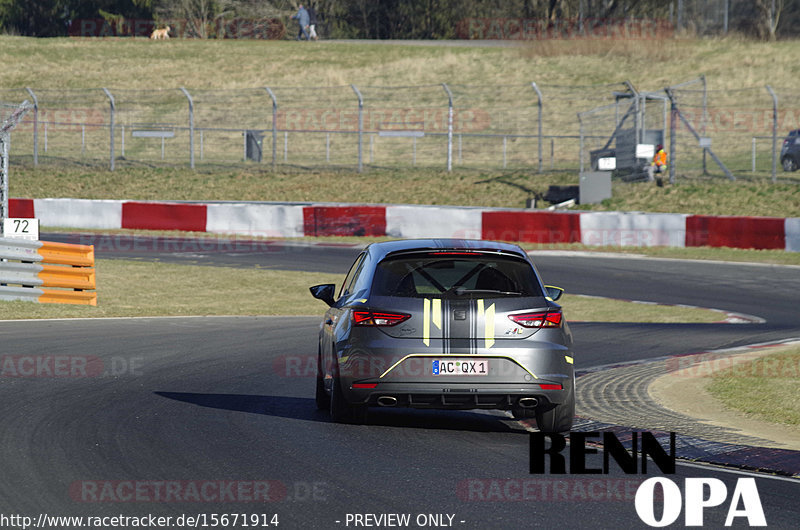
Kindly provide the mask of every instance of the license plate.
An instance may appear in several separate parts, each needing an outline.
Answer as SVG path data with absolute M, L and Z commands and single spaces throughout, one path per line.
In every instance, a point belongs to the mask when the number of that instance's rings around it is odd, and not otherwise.
M 489 369 L 487 359 L 472 359 L 468 360 L 436 360 L 432 361 L 432 375 L 461 375 L 484 376 L 488 375 Z

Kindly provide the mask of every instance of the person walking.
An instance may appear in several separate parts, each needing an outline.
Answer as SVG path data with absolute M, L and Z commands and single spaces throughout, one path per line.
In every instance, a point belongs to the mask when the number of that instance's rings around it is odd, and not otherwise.
M 309 14 L 302 4 L 298 5 L 298 10 L 295 15 L 291 16 L 292 19 L 296 19 L 298 21 L 299 27 L 298 35 L 296 40 L 301 40 L 302 37 L 305 36 L 305 40 L 310 40 L 309 33 L 308 35 L 307 29 L 309 25 Z
M 315 27 L 317 23 L 317 19 L 316 12 L 313 5 L 309 5 L 307 9 L 308 14 L 309 18 L 309 38 L 311 39 L 318 40 L 318 36 L 316 32 Z

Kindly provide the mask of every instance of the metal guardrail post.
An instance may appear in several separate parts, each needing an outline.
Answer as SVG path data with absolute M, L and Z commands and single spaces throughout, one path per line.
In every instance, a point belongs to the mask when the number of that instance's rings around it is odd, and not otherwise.
M 38 99 L 36 95 L 31 88 L 25 88 L 33 100 L 34 118 L 33 147 L 34 149 L 33 158 L 34 166 L 38 165 Z
M 358 117 L 359 126 L 358 135 L 358 171 L 360 174 L 363 170 L 363 134 L 364 130 L 363 123 L 363 96 L 355 85 L 351 83 L 351 87 L 358 99 L 358 110 L 359 108 Z
M 538 101 L 538 172 L 542 173 L 542 163 L 543 159 L 542 150 L 542 94 L 535 82 L 532 82 L 531 85 L 535 91 L 537 95 Z
M 115 101 L 113 95 L 109 92 L 107 88 L 101 88 L 109 99 L 110 103 L 110 170 L 114 172 L 115 166 L 114 134 L 115 124 Z
M 193 170 L 195 167 L 194 144 L 194 108 L 193 99 L 187 89 L 180 87 L 180 89 L 186 97 L 188 101 L 189 105 L 189 120 L 190 142 L 190 165 Z M 163 138 L 162 140 L 162 146 L 163 144 Z M 162 156 L 163 159 L 163 153 Z
M 447 170 L 448 172 L 452 171 L 452 158 L 453 136 L 453 120 L 454 116 L 453 99 L 452 93 L 446 83 L 441 83 L 448 97 L 448 134 L 447 157 Z
M 265 91 L 267 92 L 270 97 L 272 101 L 272 168 L 274 172 L 276 168 L 276 159 L 277 137 L 277 100 L 272 90 L 268 87 L 264 87 Z
M 773 101 L 772 128 L 772 182 L 776 183 L 777 179 L 776 175 L 777 159 L 777 123 L 778 103 L 778 99 L 776 94 L 770 85 L 766 85 L 767 90 L 771 96 Z

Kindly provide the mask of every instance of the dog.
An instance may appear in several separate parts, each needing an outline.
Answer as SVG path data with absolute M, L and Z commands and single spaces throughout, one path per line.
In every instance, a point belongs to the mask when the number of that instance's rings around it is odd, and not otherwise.
M 157 40 L 166 40 L 170 38 L 169 36 L 170 26 L 166 26 L 166 28 L 160 29 L 154 29 L 150 36 L 150 39 Z

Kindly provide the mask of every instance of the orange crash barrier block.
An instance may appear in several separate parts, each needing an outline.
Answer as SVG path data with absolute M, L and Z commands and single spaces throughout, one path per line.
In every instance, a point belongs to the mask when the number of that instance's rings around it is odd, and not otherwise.
M 97 306 L 97 293 L 94 291 L 75 291 L 52 289 L 43 289 L 43 294 L 38 298 L 39 303 L 54 303 L 65 304 L 88 305 Z
M 43 263 L 54 263 L 77 266 L 88 267 L 94 266 L 94 247 L 91 245 L 83 245 L 60 243 L 42 241 L 42 246 L 38 249 L 38 253 L 42 256 Z

